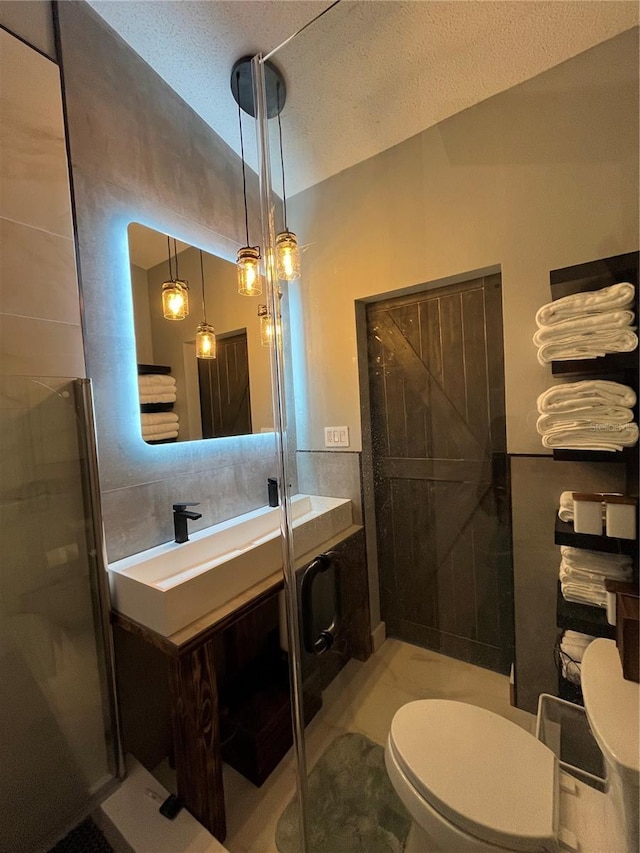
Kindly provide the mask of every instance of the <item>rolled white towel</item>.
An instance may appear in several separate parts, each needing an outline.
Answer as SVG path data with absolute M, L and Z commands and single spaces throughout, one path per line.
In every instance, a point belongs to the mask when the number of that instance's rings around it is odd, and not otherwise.
M 632 326 L 634 319 L 634 311 L 613 311 L 605 313 L 587 316 L 563 321 L 554 325 L 546 325 L 539 328 L 534 335 L 533 340 L 537 346 L 550 342 L 575 339 L 585 334 L 597 334 L 602 331 L 621 330 L 627 329 Z
M 567 600 L 577 603 L 585 604 L 606 609 L 607 601 L 607 595 L 605 591 L 583 584 L 570 583 L 566 582 L 561 584 L 561 589 L 563 597 Z
M 540 395 L 537 400 L 537 408 L 540 413 L 555 413 L 565 411 L 569 412 L 592 406 L 621 406 L 632 408 L 636 402 L 636 395 L 632 388 L 623 384 L 606 380 L 585 380 L 583 381 L 552 386 Z
M 176 381 L 173 376 L 166 374 L 145 374 L 138 377 L 139 388 L 145 388 L 151 386 L 175 387 Z
M 158 441 L 165 440 L 178 437 L 178 430 L 168 431 L 165 433 L 160 433 L 148 435 L 143 434 L 143 439 L 150 441 Z
M 543 435 L 557 428 L 568 429 L 573 427 L 580 428 L 590 428 L 592 424 L 597 424 L 603 427 L 602 431 L 608 431 L 603 428 L 611 424 L 614 428 L 610 431 L 615 431 L 619 426 L 630 423 L 633 419 L 633 413 L 630 408 L 618 406 L 600 406 L 589 409 L 578 410 L 571 412 L 541 414 L 536 423 L 538 434 Z
M 601 590 L 605 590 L 605 583 L 607 579 L 623 581 L 630 581 L 632 577 L 632 569 L 620 569 L 606 574 L 585 570 L 573 569 L 569 569 L 561 565 L 559 576 L 561 581 L 571 583 L 584 584 L 595 587 Z
M 620 451 L 627 447 L 635 446 L 638 441 L 638 427 L 636 423 L 620 424 L 606 424 L 590 423 L 586 425 L 570 425 L 565 427 L 560 425 L 546 432 L 542 437 L 542 445 L 550 449 L 562 449 L 587 450 L 613 452 Z
M 581 360 L 602 357 L 608 354 L 634 351 L 638 346 L 638 337 L 632 329 L 625 330 L 605 330 L 599 333 L 579 335 L 566 340 L 552 341 L 539 346 L 537 357 L 539 364 L 544 365 L 556 361 Z
M 156 413 L 141 413 L 141 422 L 143 426 L 148 426 L 161 424 L 178 423 L 179 418 L 177 414 L 173 412 L 160 412 Z
M 176 392 L 164 393 L 140 394 L 140 404 L 155 403 L 172 403 L 176 401 Z
M 570 659 L 566 655 L 561 655 L 561 665 L 562 675 L 564 679 L 578 686 L 581 686 L 581 679 L 580 662 Z
M 574 510 L 573 491 L 565 491 L 560 494 L 558 515 L 561 520 L 565 522 L 573 522 L 574 518 Z
M 582 570 L 595 571 L 606 574 L 617 569 L 631 569 L 633 562 L 631 556 L 619 554 L 612 554 L 596 551 L 590 549 L 576 548 L 572 546 L 562 545 L 560 549 L 562 563 L 568 567 Z
M 626 309 L 633 304 L 635 289 L 633 284 L 626 282 L 621 282 L 595 291 L 576 293 L 551 302 L 541 307 L 536 314 L 536 323 L 540 326 L 551 325 L 572 318 L 587 315 Z

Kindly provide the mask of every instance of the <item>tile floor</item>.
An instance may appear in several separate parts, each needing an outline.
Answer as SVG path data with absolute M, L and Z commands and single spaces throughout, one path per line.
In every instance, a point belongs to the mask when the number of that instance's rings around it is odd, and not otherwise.
M 385 742 L 393 715 L 404 703 L 421 698 L 448 698 L 476 704 L 502 715 L 532 732 L 536 717 L 509 705 L 509 678 L 393 639 L 388 639 L 366 663 L 351 660 L 323 695 L 323 707 L 307 728 L 307 762 L 310 769 L 334 738 L 347 731 L 359 732 L 381 744 Z M 278 818 L 295 792 L 295 774 L 291 750 L 259 790 L 231 768 L 225 766 L 224 780 L 228 832 L 224 847 L 231 853 L 276 853 L 274 838 Z

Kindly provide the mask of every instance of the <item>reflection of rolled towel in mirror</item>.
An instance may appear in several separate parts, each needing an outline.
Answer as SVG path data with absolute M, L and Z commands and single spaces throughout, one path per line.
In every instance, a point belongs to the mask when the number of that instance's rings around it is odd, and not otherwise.
M 552 448 L 616 451 L 636 444 L 638 440 L 638 426 L 633 421 L 632 407 L 636 404 L 636 394 L 629 386 L 606 380 L 586 380 L 584 381 L 553 386 L 538 397 L 537 404 L 538 411 L 537 430 L 545 447 Z
M 545 364 L 555 361 L 590 359 L 618 352 L 630 352 L 638 347 L 638 339 L 635 331 L 633 306 L 635 287 L 632 283 L 622 282 L 596 291 L 576 293 L 556 300 L 541 307 L 536 314 L 538 329 L 533 338 L 534 343 L 538 348 L 538 362 Z
M 142 437 L 147 441 L 152 441 L 167 440 L 173 438 L 177 438 L 179 430 L 179 420 L 178 415 L 172 412 L 161 412 L 157 413 L 141 413 Z
M 171 403 L 176 401 L 176 382 L 175 378 L 169 375 L 159 374 L 146 374 L 138 377 L 140 402 L 145 404 L 148 403 Z

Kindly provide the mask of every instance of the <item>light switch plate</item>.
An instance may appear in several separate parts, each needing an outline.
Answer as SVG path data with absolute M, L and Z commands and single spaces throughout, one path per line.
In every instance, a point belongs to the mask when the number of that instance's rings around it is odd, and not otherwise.
M 347 447 L 350 445 L 349 436 L 349 428 L 346 426 L 341 426 L 337 427 L 324 427 L 325 439 L 325 447 Z

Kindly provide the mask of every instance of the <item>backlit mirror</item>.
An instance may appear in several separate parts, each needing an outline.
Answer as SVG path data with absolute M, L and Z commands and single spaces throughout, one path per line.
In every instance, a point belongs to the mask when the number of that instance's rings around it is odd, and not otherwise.
M 128 230 L 142 432 L 144 440 L 153 444 L 273 431 L 271 402 L 269 348 L 261 343 L 259 309 L 261 297 L 241 296 L 237 290 L 235 264 L 202 251 L 197 248 L 136 223 L 130 223 Z M 163 310 L 163 285 L 171 281 L 182 281 L 188 285 L 188 312 L 184 319 L 166 319 Z M 216 358 L 196 358 L 196 337 L 199 324 L 203 322 L 203 276 L 206 320 L 215 330 Z M 166 310 L 180 314 L 181 294 L 165 293 Z

